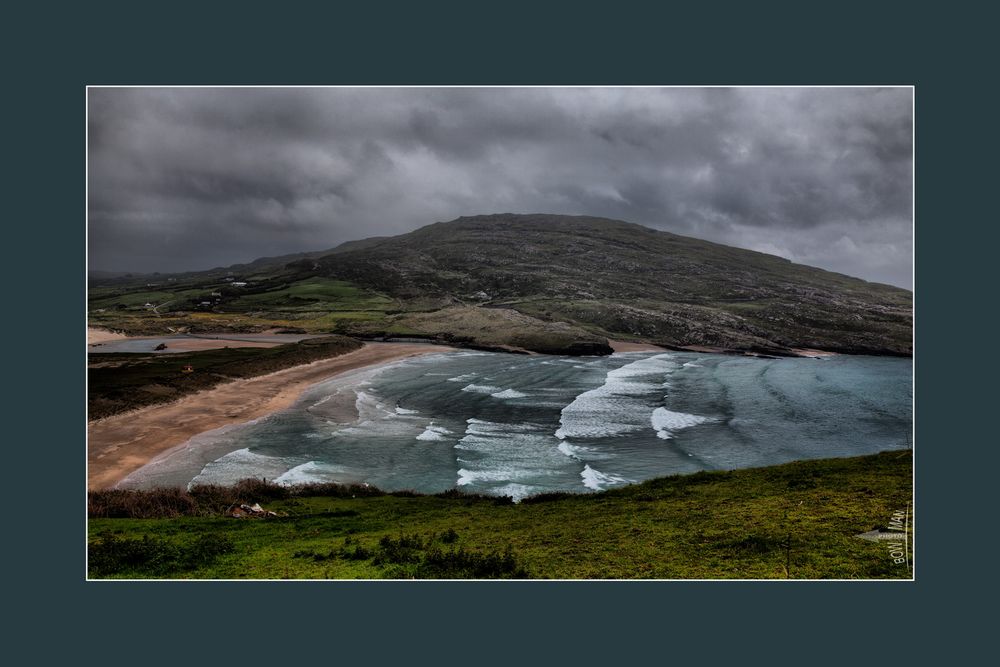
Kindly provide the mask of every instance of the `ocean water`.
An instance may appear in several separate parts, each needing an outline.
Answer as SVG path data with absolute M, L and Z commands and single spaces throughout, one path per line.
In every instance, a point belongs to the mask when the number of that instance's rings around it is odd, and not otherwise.
M 518 498 L 549 491 L 596 491 L 665 475 L 768 465 L 803 459 L 852 456 L 908 447 L 912 420 L 911 363 L 910 359 L 850 356 L 769 359 L 679 352 L 618 354 L 608 357 L 528 356 L 464 351 L 424 356 L 339 376 L 309 389 L 292 408 L 251 423 L 205 433 L 129 476 L 122 487 L 234 482 L 252 475 L 287 484 L 319 481 L 364 482 L 386 489 L 437 492 L 453 488 Z M 337 423 L 335 405 L 353 400 L 360 417 L 354 424 Z

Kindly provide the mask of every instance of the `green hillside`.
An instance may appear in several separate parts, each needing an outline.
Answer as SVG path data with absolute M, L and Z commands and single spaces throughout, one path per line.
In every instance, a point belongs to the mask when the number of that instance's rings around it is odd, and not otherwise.
M 896 510 L 907 507 L 912 499 L 912 458 L 908 450 L 855 458 L 809 461 L 729 472 L 708 472 L 659 479 L 598 494 L 557 494 L 512 504 L 509 500 L 452 493 L 428 497 L 408 493 L 384 494 L 369 487 L 322 486 L 285 488 L 258 482 L 231 488 L 212 487 L 148 492 L 110 490 L 90 493 L 89 568 L 90 577 L 172 578 L 910 578 L 908 566 L 895 562 L 886 543 L 861 540 L 856 534 L 886 528 Z M 267 519 L 221 517 L 232 502 L 259 503 L 283 516 Z

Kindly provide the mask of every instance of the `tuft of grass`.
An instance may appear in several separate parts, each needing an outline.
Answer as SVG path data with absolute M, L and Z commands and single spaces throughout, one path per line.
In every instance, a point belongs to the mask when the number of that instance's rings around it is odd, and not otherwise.
M 178 544 L 162 538 L 146 535 L 139 539 L 128 539 L 109 533 L 88 545 L 88 568 L 92 576 L 101 577 L 112 575 L 129 574 L 139 578 L 160 577 L 212 565 L 219 556 L 235 551 L 233 543 L 223 535 L 211 533 L 200 535 L 191 544 Z

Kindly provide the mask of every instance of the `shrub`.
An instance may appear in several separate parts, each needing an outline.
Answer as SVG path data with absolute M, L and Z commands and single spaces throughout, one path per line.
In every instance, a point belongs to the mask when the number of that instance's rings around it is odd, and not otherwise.
M 122 539 L 113 534 L 106 534 L 88 546 L 88 569 L 91 576 L 99 577 L 127 573 L 133 573 L 139 576 L 160 576 L 174 572 L 197 569 L 211 564 L 221 555 L 234 551 L 234 546 L 226 537 L 215 534 L 202 534 L 190 544 L 179 544 L 147 535 L 140 539 Z
M 528 573 L 520 564 L 509 546 L 502 552 L 495 551 L 484 553 L 467 551 L 463 548 L 444 550 L 436 548 L 429 550 L 414 574 L 419 578 L 448 579 L 455 578 L 468 579 L 515 578 L 528 578 Z

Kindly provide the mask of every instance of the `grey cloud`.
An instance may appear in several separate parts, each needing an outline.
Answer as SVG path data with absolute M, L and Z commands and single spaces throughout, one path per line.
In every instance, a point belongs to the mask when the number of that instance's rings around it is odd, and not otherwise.
M 428 223 L 477 213 L 540 212 L 609 216 L 721 242 L 775 253 L 799 261 L 869 279 L 911 286 L 912 117 L 910 89 L 91 89 L 89 95 L 89 248 L 91 268 L 142 271 L 189 270 L 250 260 L 259 256 L 325 248 L 357 237 L 402 233 Z

